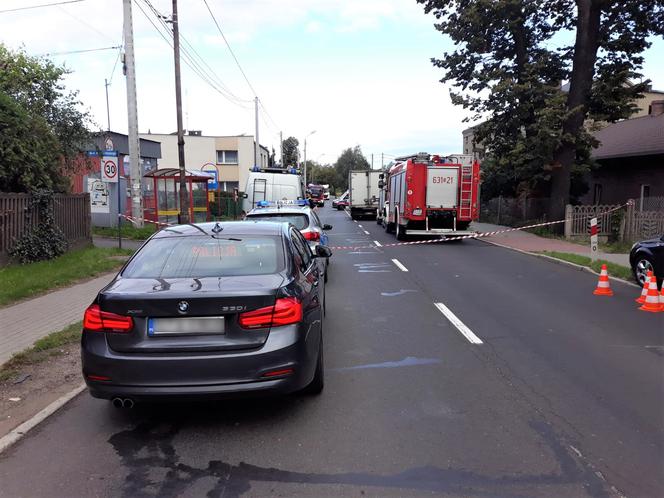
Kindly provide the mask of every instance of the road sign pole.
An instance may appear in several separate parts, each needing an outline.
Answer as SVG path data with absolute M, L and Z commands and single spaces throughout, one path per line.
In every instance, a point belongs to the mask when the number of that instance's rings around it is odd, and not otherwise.
M 122 223 L 121 200 L 121 179 L 118 177 L 117 190 L 118 215 L 118 248 L 122 250 L 122 243 L 121 230 Z

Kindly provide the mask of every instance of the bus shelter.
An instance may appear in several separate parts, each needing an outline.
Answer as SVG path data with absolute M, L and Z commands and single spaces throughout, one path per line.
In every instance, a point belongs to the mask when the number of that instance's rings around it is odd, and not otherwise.
M 148 179 L 144 195 L 144 219 L 157 222 L 171 224 L 177 224 L 180 210 L 180 170 L 176 168 L 165 168 L 151 171 L 143 177 Z M 204 222 L 210 219 L 208 199 L 208 180 L 213 179 L 213 175 L 202 171 L 186 170 L 185 176 L 189 197 L 189 219 L 193 222 Z

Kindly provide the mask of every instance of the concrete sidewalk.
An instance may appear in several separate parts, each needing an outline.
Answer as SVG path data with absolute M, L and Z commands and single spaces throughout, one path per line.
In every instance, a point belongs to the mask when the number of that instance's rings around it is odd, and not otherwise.
M 84 311 L 90 304 L 100 289 L 110 282 L 116 273 L 107 273 L 92 280 L 54 291 L 47 294 L 12 305 L 0 309 L 0 364 L 10 359 L 12 355 L 29 347 L 37 340 L 49 334 L 60 330 L 72 324 L 82 320 Z
M 590 247 L 558 239 L 541 237 L 524 230 L 520 230 L 485 238 L 488 240 L 505 246 L 530 252 L 553 251 L 577 254 L 590 257 Z M 600 253 L 599 258 L 617 264 L 627 267 L 630 267 L 628 254 L 614 254 Z M 510 227 L 485 223 L 481 223 L 473 222 L 472 227 L 476 230 L 483 232 L 496 231 L 510 228 Z

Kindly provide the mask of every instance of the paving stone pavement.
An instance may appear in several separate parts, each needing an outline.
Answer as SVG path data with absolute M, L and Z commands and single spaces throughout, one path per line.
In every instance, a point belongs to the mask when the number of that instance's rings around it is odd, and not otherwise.
M 38 297 L 26 300 L 16 304 L 0 308 L 0 364 L 10 359 L 12 355 L 29 347 L 37 340 L 49 334 L 60 330 L 71 324 L 82 320 L 84 311 L 91 302 L 99 290 L 107 284 L 114 277 L 115 273 L 108 273 L 86 282 L 60 289 Z

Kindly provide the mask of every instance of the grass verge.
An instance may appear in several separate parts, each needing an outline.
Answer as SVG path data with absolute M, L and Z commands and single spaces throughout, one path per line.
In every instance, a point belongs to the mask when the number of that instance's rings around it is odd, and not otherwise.
M 17 375 L 23 368 L 43 361 L 53 356 L 57 356 L 60 352 L 59 348 L 79 341 L 81 336 L 82 322 L 78 322 L 59 331 L 52 333 L 41 339 L 35 342 L 33 346 L 21 352 L 14 354 L 11 359 L 0 366 L 0 382 L 6 381 Z
M 585 256 L 570 253 L 551 251 L 543 251 L 539 253 L 555 258 L 566 261 L 590 268 L 599 273 L 602 265 L 606 263 L 609 275 L 615 277 L 630 281 L 634 278 L 630 268 L 603 260 L 599 260 L 592 262 L 590 258 Z
M 55 288 L 69 285 L 78 280 L 95 276 L 118 268 L 122 266 L 124 259 L 117 257 L 130 255 L 134 251 L 125 249 L 88 247 L 83 249 L 71 251 L 55 259 L 22 265 L 10 265 L 0 268 L 0 307 L 24 298 L 33 296 Z
M 146 223 L 143 228 L 136 228 L 130 223 L 123 223 L 121 226 L 121 234 L 123 238 L 134 240 L 145 240 L 155 233 L 156 229 L 156 225 Z M 93 235 L 112 238 L 117 238 L 118 232 L 117 228 L 107 227 L 101 227 L 93 226 L 92 231 Z

